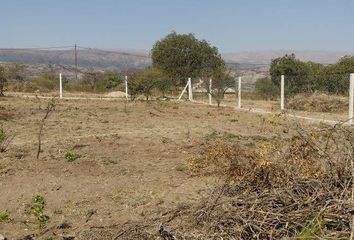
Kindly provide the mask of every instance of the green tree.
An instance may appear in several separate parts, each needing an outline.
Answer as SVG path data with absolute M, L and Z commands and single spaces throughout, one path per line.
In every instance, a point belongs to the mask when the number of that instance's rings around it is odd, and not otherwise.
M 26 77 L 26 72 L 25 74 L 26 69 L 25 65 L 24 65 L 20 63 L 12 63 L 14 64 L 10 64 L 7 68 L 7 75 L 9 80 L 22 81 L 24 81 Z
M 192 34 L 177 34 L 176 32 L 172 32 L 162 39 L 154 44 L 152 51 L 152 56 L 153 66 L 158 68 L 165 72 L 168 77 L 173 80 L 174 84 L 178 86 L 185 84 L 188 77 L 194 78 L 212 74 L 213 70 L 225 64 L 220 55 L 217 48 L 212 46 L 206 40 L 199 40 Z
M 306 92 L 310 90 L 311 86 L 309 82 L 309 76 L 311 73 L 311 66 L 308 64 L 297 59 L 294 53 L 290 55 L 286 55 L 282 57 L 272 60 L 270 68 L 270 73 L 272 81 L 275 86 L 280 86 L 280 76 L 285 74 L 286 78 L 286 93 L 292 95 L 301 92 Z
M 4 96 L 5 87 L 7 82 L 6 74 L 5 72 L 5 68 L 2 66 L 0 66 L 0 97 Z
M 148 67 L 145 69 L 135 74 L 131 79 L 128 84 L 129 90 L 133 99 L 138 95 L 143 94 L 148 101 L 151 96 L 152 96 L 154 90 L 158 90 L 162 91 L 162 95 L 167 88 L 165 84 L 167 83 L 166 77 L 159 69 L 152 67 Z
M 42 89 L 47 90 L 54 90 L 58 85 L 58 74 L 54 68 L 50 63 L 46 68 L 44 72 L 40 75 L 39 76 L 36 80 L 37 85 Z
M 269 77 L 264 77 L 266 78 L 261 78 L 256 80 L 255 86 L 255 90 L 258 96 L 259 96 L 264 99 L 272 99 L 270 100 L 277 98 L 279 95 L 279 87 L 275 85 Z
M 208 80 L 204 80 L 204 85 L 205 89 L 207 89 L 208 94 L 211 94 L 214 99 L 216 100 L 218 108 L 220 106 L 221 102 L 224 98 L 226 91 L 231 88 L 235 86 L 235 79 L 232 75 L 231 70 L 226 68 L 224 65 L 223 67 L 219 67 L 215 69 L 214 70 L 211 74 L 212 82 L 212 86 L 211 91 L 210 93 L 209 87 L 209 82 Z
M 89 87 L 92 91 L 99 92 L 105 92 L 111 90 L 115 88 L 123 83 L 123 80 L 119 73 L 115 71 L 106 71 L 102 73 L 91 68 L 88 72 L 84 74 L 82 82 L 82 84 L 89 86 Z
M 349 74 L 354 72 L 354 57 L 352 56 L 343 56 L 337 63 L 327 66 L 324 68 L 324 72 L 320 80 L 319 81 L 320 88 L 327 92 L 337 94 L 346 94 L 348 93 L 349 85 Z

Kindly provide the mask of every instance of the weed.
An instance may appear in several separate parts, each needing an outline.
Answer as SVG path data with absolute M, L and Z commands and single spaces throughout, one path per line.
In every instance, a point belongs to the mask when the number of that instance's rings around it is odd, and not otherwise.
M 80 155 L 72 152 L 66 152 L 65 157 L 64 155 L 65 159 L 69 162 L 72 162 L 81 157 Z
M 0 152 L 5 152 L 12 141 L 14 137 L 15 136 L 11 136 L 5 132 L 2 125 L 0 127 Z
M 29 210 L 28 208 L 27 213 L 29 213 L 36 217 L 36 218 L 38 221 L 41 228 L 45 226 L 48 221 L 49 221 L 50 217 L 44 213 L 44 209 L 46 204 L 44 197 L 40 195 L 33 196 L 31 204 L 29 206 Z
M 8 222 L 10 220 L 9 213 L 6 209 L 4 212 L 0 212 L 0 223 Z
M 54 212 L 54 214 L 59 215 L 63 214 L 63 211 L 60 209 L 55 209 Z
M 166 144 L 170 142 L 170 139 L 166 137 L 161 137 L 161 142 L 165 144 Z
M 318 234 L 316 234 L 320 231 L 321 227 L 321 221 L 318 219 L 316 219 L 309 224 L 303 228 L 299 235 L 299 239 L 302 240 L 312 239 L 316 239 Z
M 2 128 L 0 130 L 0 142 L 1 144 L 4 140 L 5 142 L 6 136 L 6 134 Z
M 175 170 L 178 171 L 183 172 L 187 170 L 187 167 L 184 165 L 179 165 L 175 167 Z

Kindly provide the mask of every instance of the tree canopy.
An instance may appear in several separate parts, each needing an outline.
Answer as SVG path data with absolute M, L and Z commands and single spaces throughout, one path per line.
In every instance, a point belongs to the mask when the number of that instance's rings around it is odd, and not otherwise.
M 285 85 L 287 93 L 291 95 L 299 93 L 319 91 L 338 94 L 344 94 L 348 92 L 349 82 L 349 74 L 354 72 L 354 56 L 346 56 L 340 59 L 337 63 L 326 66 L 318 63 L 310 62 L 304 62 L 296 58 L 295 54 L 291 54 L 272 60 L 270 68 L 270 73 L 272 82 L 277 88 L 280 84 L 280 76 L 285 74 Z
M 186 83 L 188 77 L 194 78 L 199 77 L 211 76 L 214 70 L 225 65 L 223 60 L 216 47 L 210 45 L 207 41 L 198 39 L 192 34 L 177 34 L 176 32 L 172 32 L 162 39 L 155 43 L 152 49 L 152 56 L 153 66 L 162 70 L 176 85 L 180 85 Z
M 7 82 L 6 74 L 5 72 L 5 68 L 2 66 L 0 66 L 0 96 L 4 96 L 5 86 Z

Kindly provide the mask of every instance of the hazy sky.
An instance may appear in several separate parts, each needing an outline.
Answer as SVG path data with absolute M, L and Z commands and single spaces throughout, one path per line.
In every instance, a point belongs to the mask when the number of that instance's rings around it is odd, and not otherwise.
M 206 39 L 223 52 L 276 49 L 315 50 L 333 50 L 354 51 L 354 0 L 79 0 L 0 0 L 0 48 L 11 47 L 39 47 L 72 45 L 76 43 L 82 46 L 105 48 L 121 48 L 150 49 L 153 43 L 173 30 L 179 33 L 194 33 L 197 37 Z

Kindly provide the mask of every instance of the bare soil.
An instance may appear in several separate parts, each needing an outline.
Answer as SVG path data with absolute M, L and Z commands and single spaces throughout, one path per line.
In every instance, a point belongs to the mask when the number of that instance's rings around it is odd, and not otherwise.
M 150 230 L 154 239 L 158 239 L 157 228 L 165 213 L 185 204 L 199 201 L 217 181 L 211 177 L 192 177 L 188 172 L 188 160 L 199 152 L 209 136 L 216 132 L 224 133 L 228 136 L 238 138 L 242 144 L 251 144 L 258 140 L 288 133 L 283 124 L 277 124 L 271 117 L 252 113 L 235 111 L 229 108 L 219 108 L 194 104 L 170 102 L 129 102 L 125 110 L 124 101 L 120 100 L 105 101 L 95 100 L 57 100 L 56 108 L 46 121 L 42 138 L 42 151 L 39 159 L 36 159 L 39 122 L 44 115 L 48 100 L 31 98 L 7 97 L 0 100 L 0 113 L 7 117 L 0 119 L 7 134 L 15 136 L 7 151 L 0 154 L 0 213 L 8 211 L 9 221 L 0 222 L 0 233 L 9 239 L 24 239 L 25 236 L 32 235 L 37 239 L 62 239 L 71 235 L 78 239 L 126 239 L 118 237 L 126 224 L 146 221 L 146 228 Z M 46 204 L 44 212 L 51 218 L 44 227 L 39 227 L 37 219 L 33 215 L 26 213 L 27 206 L 34 196 L 39 194 L 45 198 Z M 68 162 L 64 156 L 68 151 L 81 155 L 74 162 Z M 68 228 L 58 228 L 63 221 L 69 224 Z

